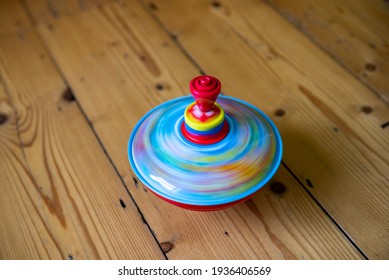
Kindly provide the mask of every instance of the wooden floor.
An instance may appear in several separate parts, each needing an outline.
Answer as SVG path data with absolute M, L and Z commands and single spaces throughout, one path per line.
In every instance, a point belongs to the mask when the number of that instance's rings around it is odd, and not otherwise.
M 0 259 L 373 259 L 389 259 L 389 1 L 367 0 L 268 1 L 252 0 L 177 1 L 171 0 L 117 1 L 111 0 L 0 0 Z M 284 144 L 283 161 L 273 180 L 247 202 L 223 211 L 209 212 L 192 212 L 170 205 L 151 194 L 136 178 L 128 162 L 126 150 L 128 138 L 137 121 L 150 109 L 161 103 L 189 92 L 188 82 L 199 73 L 214 75 L 222 81 L 224 94 L 248 101 L 266 113 L 279 128 Z

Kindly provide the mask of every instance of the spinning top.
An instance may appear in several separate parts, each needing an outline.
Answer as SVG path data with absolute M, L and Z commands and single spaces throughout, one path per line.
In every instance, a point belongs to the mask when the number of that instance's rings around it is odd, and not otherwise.
M 194 210 L 218 210 L 245 201 L 266 184 L 274 174 L 280 164 L 282 153 L 282 145 L 281 138 L 276 127 L 269 118 L 255 107 L 245 102 L 232 97 L 220 96 L 221 84 L 219 80 L 210 76 L 201 76 L 193 79 L 190 83 L 190 89 L 195 101 L 190 95 L 174 99 L 157 106 L 145 115 L 137 124 L 130 137 L 128 147 L 128 155 L 130 163 L 137 177 L 155 194 L 166 201 L 184 208 Z

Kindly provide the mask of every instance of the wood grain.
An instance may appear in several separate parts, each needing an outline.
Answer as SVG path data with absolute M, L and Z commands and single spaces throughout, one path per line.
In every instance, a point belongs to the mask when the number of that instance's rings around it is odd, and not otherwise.
M 216 5 L 206 1 L 191 1 L 179 2 L 167 1 L 153 1 L 153 11 L 177 39 L 190 56 L 209 73 L 216 75 L 224 81 L 224 90 L 229 94 L 240 97 L 259 107 L 273 118 L 281 132 L 285 146 L 283 159 L 286 164 L 331 215 L 370 258 L 388 258 L 389 208 L 388 201 L 382 198 L 389 194 L 388 171 L 389 146 L 387 132 L 383 125 L 387 122 L 389 114 L 387 104 L 326 55 L 265 3 L 258 1 L 221 1 Z M 285 113 L 278 117 L 280 110 Z
M 13 33 L 22 34 L 22 31 L 27 28 L 31 27 L 31 24 L 27 14 L 26 14 L 24 10 L 20 8 L 20 5 L 15 5 L 15 0 L 2 0 L 0 4 L 1 9 L 0 10 L 0 33 L 4 34 L 5 33 Z
M 387 80 L 387 74 L 389 71 L 389 5 L 386 1 L 352 0 L 334 1 L 336 0 L 302 1 L 269 0 L 269 3 L 283 14 L 283 15 L 324 49 L 340 63 L 349 69 L 352 73 L 375 91 L 387 102 L 389 102 L 389 86 Z
M 117 1 L 115 0 L 65 0 L 67 1 L 59 0 L 37 1 L 28 1 L 22 0 L 24 5 L 28 4 L 29 8 L 34 15 L 41 20 L 46 20 L 66 16 L 77 14 L 90 9 L 97 7 L 102 7 L 107 3 Z M 13 0 L 6 0 L 9 1 Z
M 23 32 L 21 37 L 19 33 L 0 34 L 0 73 L 2 81 L 0 95 L 0 225 L 0 259 L 163 259 L 164 255 L 124 187 L 75 102 L 70 89 L 66 87 L 35 31 L 30 29 Z
M 82 12 L 50 19 L 36 17 L 39 30 L 66 78 L 74 90 L 76 96 L 128 187 L 157 238 L 166 250 L 169 259 L 258 259 L 347 258 L 358 258 L 362 257 L 287 171 L 282 166 L 272 182 L 284 184 L 287 190 L 281 195 L 276 195 L 269 191 L 269 185 L 249 202 L 224 211 L 204 213 L 186 211 L 170 205 L 153 196 L 133 175 L 128 163 L 125 151 L 129 135 L 136 122 L 150 109 L 160 103 L 187 93 L 189 80 L 200 73 L 197 69 L 141 3 L 137 1 L 116 2 Z M 33 11 L 34 15 L 49 14 L 43 11 Z

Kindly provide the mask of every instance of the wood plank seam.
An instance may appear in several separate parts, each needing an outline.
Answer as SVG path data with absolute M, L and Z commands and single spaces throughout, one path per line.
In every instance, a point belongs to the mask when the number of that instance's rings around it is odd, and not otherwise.
M 287 165 L 283 160 L 281 163 L 286 169 L 305 191 L 309 196 L 318 206 L 326 215 L 338 229 L 343 235 L 356 249 L 367 261 L 369 259 L 367 255 L 364 252 L 356 243 L 353 239 L 343 228 L 336 220 L 326 209 L 318 200 L 309 190 L 303 182 L 298 177 Z M 307 182 L 308 186 L 313 187 L 312 183 L 307 178 Z
M 353 71 L 340 59 L 336 57 L 335 53 L 333 54 L 328 50 L 308 33 L 298 21 L 290 16 L 288 16 L 284 13 L 275 5 L 273 5 L 271 0 L 257 0 L 259 1 L 263 1 L 276 12 L 281 16 L 291 23 L 292 26 L 303 34 L 318 48 L 324 53 L 330 57 L 339 65 L 344 68 L 344 70 L 361 82 L 364 86 L 373 92 L 385 103 L 389 106 L 389 99 L 385 98 L 385 96 L 381 94 L 372 86 L 366 81 L 362 79 Z M 368 68 L 376 67 L 368 64 L 365 66 Z
M 172 32 L 171 33 L 165 24 L 164 24 L 162 20 L 158 18 L 156 14 L 151 11 L 155 8 L 155 4 L 151 3 L 152 4 L 147 5 L 144 0 L 143 0 L 139 2 L 142 3 L 144 7 L 149 13 L 150 17 L 152 17 L 162 28 L 169 36 L 175 44 L 188 59 L 199 71 L 200 75 L 206 75 L 205 71 L 201 66 L 194 58 L 185 48 L 180 42 L 177 37 L 177 35 Z M 225 93 L 220 93 L 223 94 Z
M 81 105 L 76 98 L 76 102 L 78 107 L 85 119 L 93 133 L 105 155 L 110 163 L 115 172 L 120 179 L 121 182 L 127 193 L 133 202 L 137 209 L 142 220 L 146 225 L 160 249 L 166 260 L 168 258 L 164 249 L 162 243 L 160 243 L 150 225 L 147 221 L 145 217 L 138 204 L 129 190 L 123 178 L 120 174 L 110 155 L 109 154 L 100 138 L 95 129 L 92 123 L 86 114 Z M 62 72 L 61 71 L 61 75 L 65 82 L 65 77 L 64 77 Z M 136 181 L 135 177 L 133 177 L 135 185 Z M 56 67 L 58 67 L 57 62 L 55 62 Z M 125 208 L 125 206 L 123 207 L 122 201 L 121 203 L 123 208 Z
M 87 123 L 93 133 L 101 148 L 106 157 L 110 163 L 115 172 L 120 179 L 122 185 L 128 194 L 130 198 L 134 204 L 142 220 L 145 224 L 149 230 L 160 249 L 166 260 L 167 256 L 161 244 L 156 237 L 154 231 L 152 230 L 150 225 L 145 218 L 139 206 L 131 194 L 117 168 L 113 162 L 111 158 L 98 135 L 95 130 L 92 123 L 86 114 L 76 97 L 62 70 L 59 66 L 47 44 L 43 39 L 41 33 L 36 30 L 36 23 L 32 28 L 36 31 L 46 51 L 49 56 L 50 61 L 51 61 L 61 77 L 63 83 L 67 86 L 67 90 L 70 94 Z M 23 0 L 20 0 L 23 8 L 31 21 L 34 22 L 34 20 L 31 13 Z M 18 123 L 17 118 L 15 123 Z M 18 136 L 20 139 L 19 131 Z
M 21 135 L 21 122 L 25 122 L 23 121 L 18 114 L 18 109 L 16 105 L 18 99 L 18 95 L 12 96 L 11 92 L 8 88 L 9 77 L 7 71 L 5 71 L 5 76 L 0 75 L 0 83 L 1 81 L 0 87 L 4 88 L 5 95 L 6 97 L 5 102 L 9 104 L 12 110 L 12 113 L 9 113 L 13 116 L 12 118 L 14 121 L 14 130 L 16 137 L 17 141 L 12 141 L 17 145 L 20 150 L 21 156 L 15 155 L 13 150 L 5 151 L 11 153 L 14 158 L 20 162 L 20 166 L 24 169 L 26 176 L 30 179 L 30 183 L 34 185 L 37 190 L 41 188 L 35 180 L 31 167 L 30 163 L 26 155 L 26 149 L 29 144 L 23 143 Z M 45 141 L 50 143 L 47 143 L 48 151 L 43 150 L 44 156 L 43 155 L 45 167 L 48 171 L 48 176 L 51 182 L 53 178 L 48 166 L 48 158 L 47 154 L 53 153 L 53 144 L 50 142 L 52 141 L 59 143 L 58 136 L 46 135 L 48 136 L 43 136 L 43 144 L 44 148 L 46 146 Z M 37 35 L 39 43 L 37 44 L 42 46 L 41 50 L 42 50 L 49 56 L 49 60 L 45 62 L 54 66 L 52 69 L 56 70 L 62 75 L 60 69 L 58 68 L 45 43 L 41 38 L 40 34 L 36 30 L 36 26 L 33 27 L 28 29 L 27 32 L 30 32 L 31 29 L 32 33 Z M 62 97 L 66 102 L 71 102 L 75 101 L 77 105 L 78 103 L 73 94 L 71 89 L 66 80 L 63 76 L 58 80 L 63 82 L 65 89 L 63 92 Z M 152 237 L 154 234 L 151 230 L 149 226 L 146 222 L 143 215 L 139 210 L 139 209 L 134 201 L 131 201 L 136 205 L 138 213 L 146 226 L 148 227 L 147 235 L 150 233 Z M 5 124 L 11 118 L 4 114 L 5 113 L 0 113 L 0 125 Z M 39 118 L 46 118 L 50 114 L 46 112 L 44 107 L 42 115 L 41 112 L 38 112 Z M 7 32 L 0 34 L 5 37 L 16 34 L 13 32 Z M 55 127 L 50 118 L 47 118 L 48 127 Z M 160 245 L 153 236 L 154 241 L 158 244 L 159 250 L 162 254 L 160 255 L 165 255 Z M 64 177 L 63 179 L 61 172 L 58 179 L 65 185 Z M 59 170 L 59 165 L 58 167 L 57 163 L 54 158 L 54 167 L 52 168 Z M 69 259 L 73 259 L 73 255 L 68 253 L 67 258 Z M 74 204 L 74 201 L 71 201 L 73 208 L 77 209 L 77 205 Z M 120 203 L 123 208 L 124 201 L 120 198 Z M 42 54 L 40 58 L 43 61 L 46 57 Z M 15 174 L 20 177 L 18 178 L 23 184 L 22 179 L 19 174 Z M 97 232 L 98 237 L 102 240 L 102 236 L 100 236 L 100 232 Z M 108 251 L 105 244 L 102 243 L 103 248 Z M 66 255 L 64 251 L 60 250 L 62 256 Z M 66 191 L 69 197 L 70 197 L 69 191 L 65 188 L 65 193 Z M 43 247 L 48 256 L 47 248 Z M 93 218 L 90 223 L 93 223 L 96 229 Z M 47 233 L 51 234 L 49 230 L 46 227 Z M 83 247 L 86 256 L 89 257 L 87 253 Z M 96 248 L 95 254 L 99 256 Z M 60 106 L 56 110 L 61 111 Z M 89 234 L 87 230 L 83 233 Z M 24 103 L 23 96 L 21 103 Z M 79 112 L 81 109 L 79 105 L 78 105 Z M 69 167 L 65 165 L 64 168 L 66 169 Z M 91 216 L 88 209 L 87 209 L 89 216 Z M 44 222 L 42 221 L 43 226 L 46 226 Z M 111 258 L 110 254 L 108 252 L 108 257 Z M 66 228 L 66 224 L 61 225 Z M 59 222 L 65 222 L 65 219 Z M 57 243 L 56 247 L 60 248 Z M 27 100 L 28 107 L 30 105 Z M 61 150 L 61 146 L 57 149 Z M 73 180 L 72 176 L 69 180 Z M 33 208 L 37 206 L 33 204 Z M 55 238 L 51 239 L 55 242 Z M 10 86 L 12 85 L 12 81 L 9 85 Z M 15 91 L 15 90 L 12 86 L 12 90 Z M 34 223 L 31 225 L 35 227 Z M 74 185 L 77 184 L 73 181 Z M 90 120 L 86 120 L 87 123 Z M 58 139 L 52 139 L 56 137 Z M 120 176 L 118 177 L 122 180 Z M 99 142 L 99 139 L 96 140 Z M 69 221 L 72 223 L 72 220 Z M 15 167 L 15 171 L 17 171 Z M 67 170 L 68 172 L 71 170 Z M 42 257 L 41 255 L 38 256 Z M 90 124 L 89 127 L 90 130 Z
M 124 181 L 117 168 L 113 162 L 96 131 L 94 128 L 92 123 L 86 114 L 81 105 L 78 101 L 74 93 L 61 68 L 56 60 L 47 44 L 43 38 L 41 33 L 36 30 L 36 22 L 32 14 L 24 0 L 19 0 L 22 7 L 32 24 L 34 29 L 38 35 L 46 51 L 49 55 L 49 59 L 53 64 L 60 75 L 70 94 L 76 103 L 78 108 L 83 116 L 94 135 L 108 160 L 115 171 L 127 193 L 130 197 L 132 201 L 135 205 L 138 211 L 141 218 L 146 225 L 159 247 L 165 258 L 167 259 L 166 254 L 161 245 L 156 237 L 154 232 L 145 218 L 142 212 L 134 198 L 128 189 Z M 18 136 L 20 141 L 19 129 L 18 131 Z M 120 200 L 122 207 L 124 202 Z M 22 149 L 24 157 L 25 157 L 23 149 Z M 18 123 L 17 118 L 15 123 Z M 18 124 L 16 127 L 18 128 Z

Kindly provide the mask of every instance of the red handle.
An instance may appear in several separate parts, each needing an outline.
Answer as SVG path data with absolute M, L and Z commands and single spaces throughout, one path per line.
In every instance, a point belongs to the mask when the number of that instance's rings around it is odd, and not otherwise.
M 221 88 L 221 83 L 217 78 L 206 75 L 198 76 L 191 80 L 190 85 L 190 90 L 193 96 L 194 97 L 199 108 L 203 112 L 208 112 L 213 109 L 213 105 L 220 92 Z

